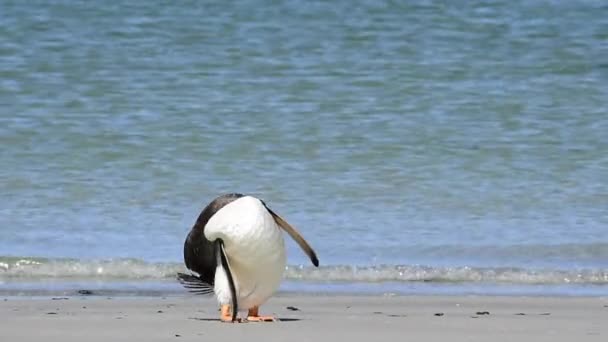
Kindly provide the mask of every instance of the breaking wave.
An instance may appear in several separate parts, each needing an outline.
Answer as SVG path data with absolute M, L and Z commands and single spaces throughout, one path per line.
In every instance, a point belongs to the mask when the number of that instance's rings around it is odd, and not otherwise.
M 578 284 L 608 285 L 608 269 L 570 269 L 566 270 L 552 269 L 496 268 L 458 267 L 434 267 L 414 265 L 388 265 L 366 266 L 333 265 L 317 268 L 305 266 L 286 266 L 285 278 L 292 281 L 369 283 L 390 282 L 480 283 L 511 284 L 538 284 L 555 285 Z M 0 280 L 23 281 L 52 278 L 61 279 L 132 280 L 160 280 L 174 278 L 176 273 L 186 271 L 182 263 L 151 263 L 136 259 L 89 260 L 32 258 L 24 257 L 0 257 Z

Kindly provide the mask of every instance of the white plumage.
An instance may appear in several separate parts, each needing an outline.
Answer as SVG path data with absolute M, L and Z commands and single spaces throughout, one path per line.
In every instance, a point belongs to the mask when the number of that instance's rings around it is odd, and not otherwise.
M 220 320 L 226 322 L 239 322 L 237 311 L 248 311 L 246 321 L 275 321 L 275 317 L 259 315 L 258 309 L 279 287 L 286 262 L 285 247 L 283 237 L 283 231 L 287 232 L 309 257 L 313 265 L 318 267 L 319 263 L 316 253 L 299 232 L 284 219 L 267 206 L 263 201 L 257 198 L 236 193 L 231 193 L 219 196 L 210 202 L 201 212 L 184 243 L 184 261 L 191 274 L 177 273 L 178 280 L 193 293 L 204 294 L 214 292 L 221 306 Z
M 245 196 L 237 199 L 222 208 L 210 218 L 205 228 L 205 237 L 212 242 L 219 238 L 223 241 L 225 250 L 235 285 L 239 310 L 246 310 L 261 305 L 278 289 L 286 263 L 285 247 L 282 231 L 263 203 L 259 199 L 249 196 Z M 220 304 L 230 304 L 231 299 L 229 286 L 225 271 L 219 263 L 215 275 L 214 292 Z

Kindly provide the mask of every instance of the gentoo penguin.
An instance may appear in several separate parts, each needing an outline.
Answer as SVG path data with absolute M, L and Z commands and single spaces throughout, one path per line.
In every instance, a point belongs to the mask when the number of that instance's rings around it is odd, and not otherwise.
M 260 199 L 250 196 L 235 193 L 219 196 L 204 208 L 187 237 L 184 246 L 184 255 L 185 265 L 193 274 L 178 273 L 178 278 L 182 284 L 192 292 L 200 294 L 209 294 L 214 293 L 221 307 L 221 320 L 225 322 L 236 322 L 238 310 L 248 310 L 247 321 L 275 321 L 273 316 L 259 316 L 258 308 L 278 289 L 286 263 L 286 257 L 283 237 L 281 229 L 286 231 L 306 253 L 314 265 L 318 267 L 318 259 L 314 251 L 298 231 L 273 211 Z

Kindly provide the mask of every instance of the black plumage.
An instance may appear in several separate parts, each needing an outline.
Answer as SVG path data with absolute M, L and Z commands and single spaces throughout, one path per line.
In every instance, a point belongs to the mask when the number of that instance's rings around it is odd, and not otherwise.
M 235 200 L 244 196 L 238 193 L 232 193 L 217 197 L 203 209 L 186 239 L 184 245 L 184 259 L 186 267 L 197 274 L 189 274 L 179 273 L 178 278 L 182 284 L 192 292 L 200 294 L 208 294 L 213 292 L 214 281 L 217 264 L 216 253 L 217 245 L 205 237 L 204 232 L 205 227 L 211 217 L 225 206 Z

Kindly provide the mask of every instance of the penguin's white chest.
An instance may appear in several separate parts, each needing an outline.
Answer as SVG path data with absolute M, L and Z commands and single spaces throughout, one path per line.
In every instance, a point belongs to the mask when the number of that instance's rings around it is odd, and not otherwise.
M 211 217 L 205 227 L 205 236 L 212 241 L 219 238 L 224 242 L 224 246 L 235 284 L 239 309 L 248 309 L 262 304 L 278 289 L 286 263 L 285 249 L 282 231 L 266 208 L 259 199 L 248 196 L 244 196 L 228 204 Z M 223 269 L 219 266 L 216 272 L 214 289 L 219 302 L 224 305 L 230 303 L 230 292 L 227 280 Z

